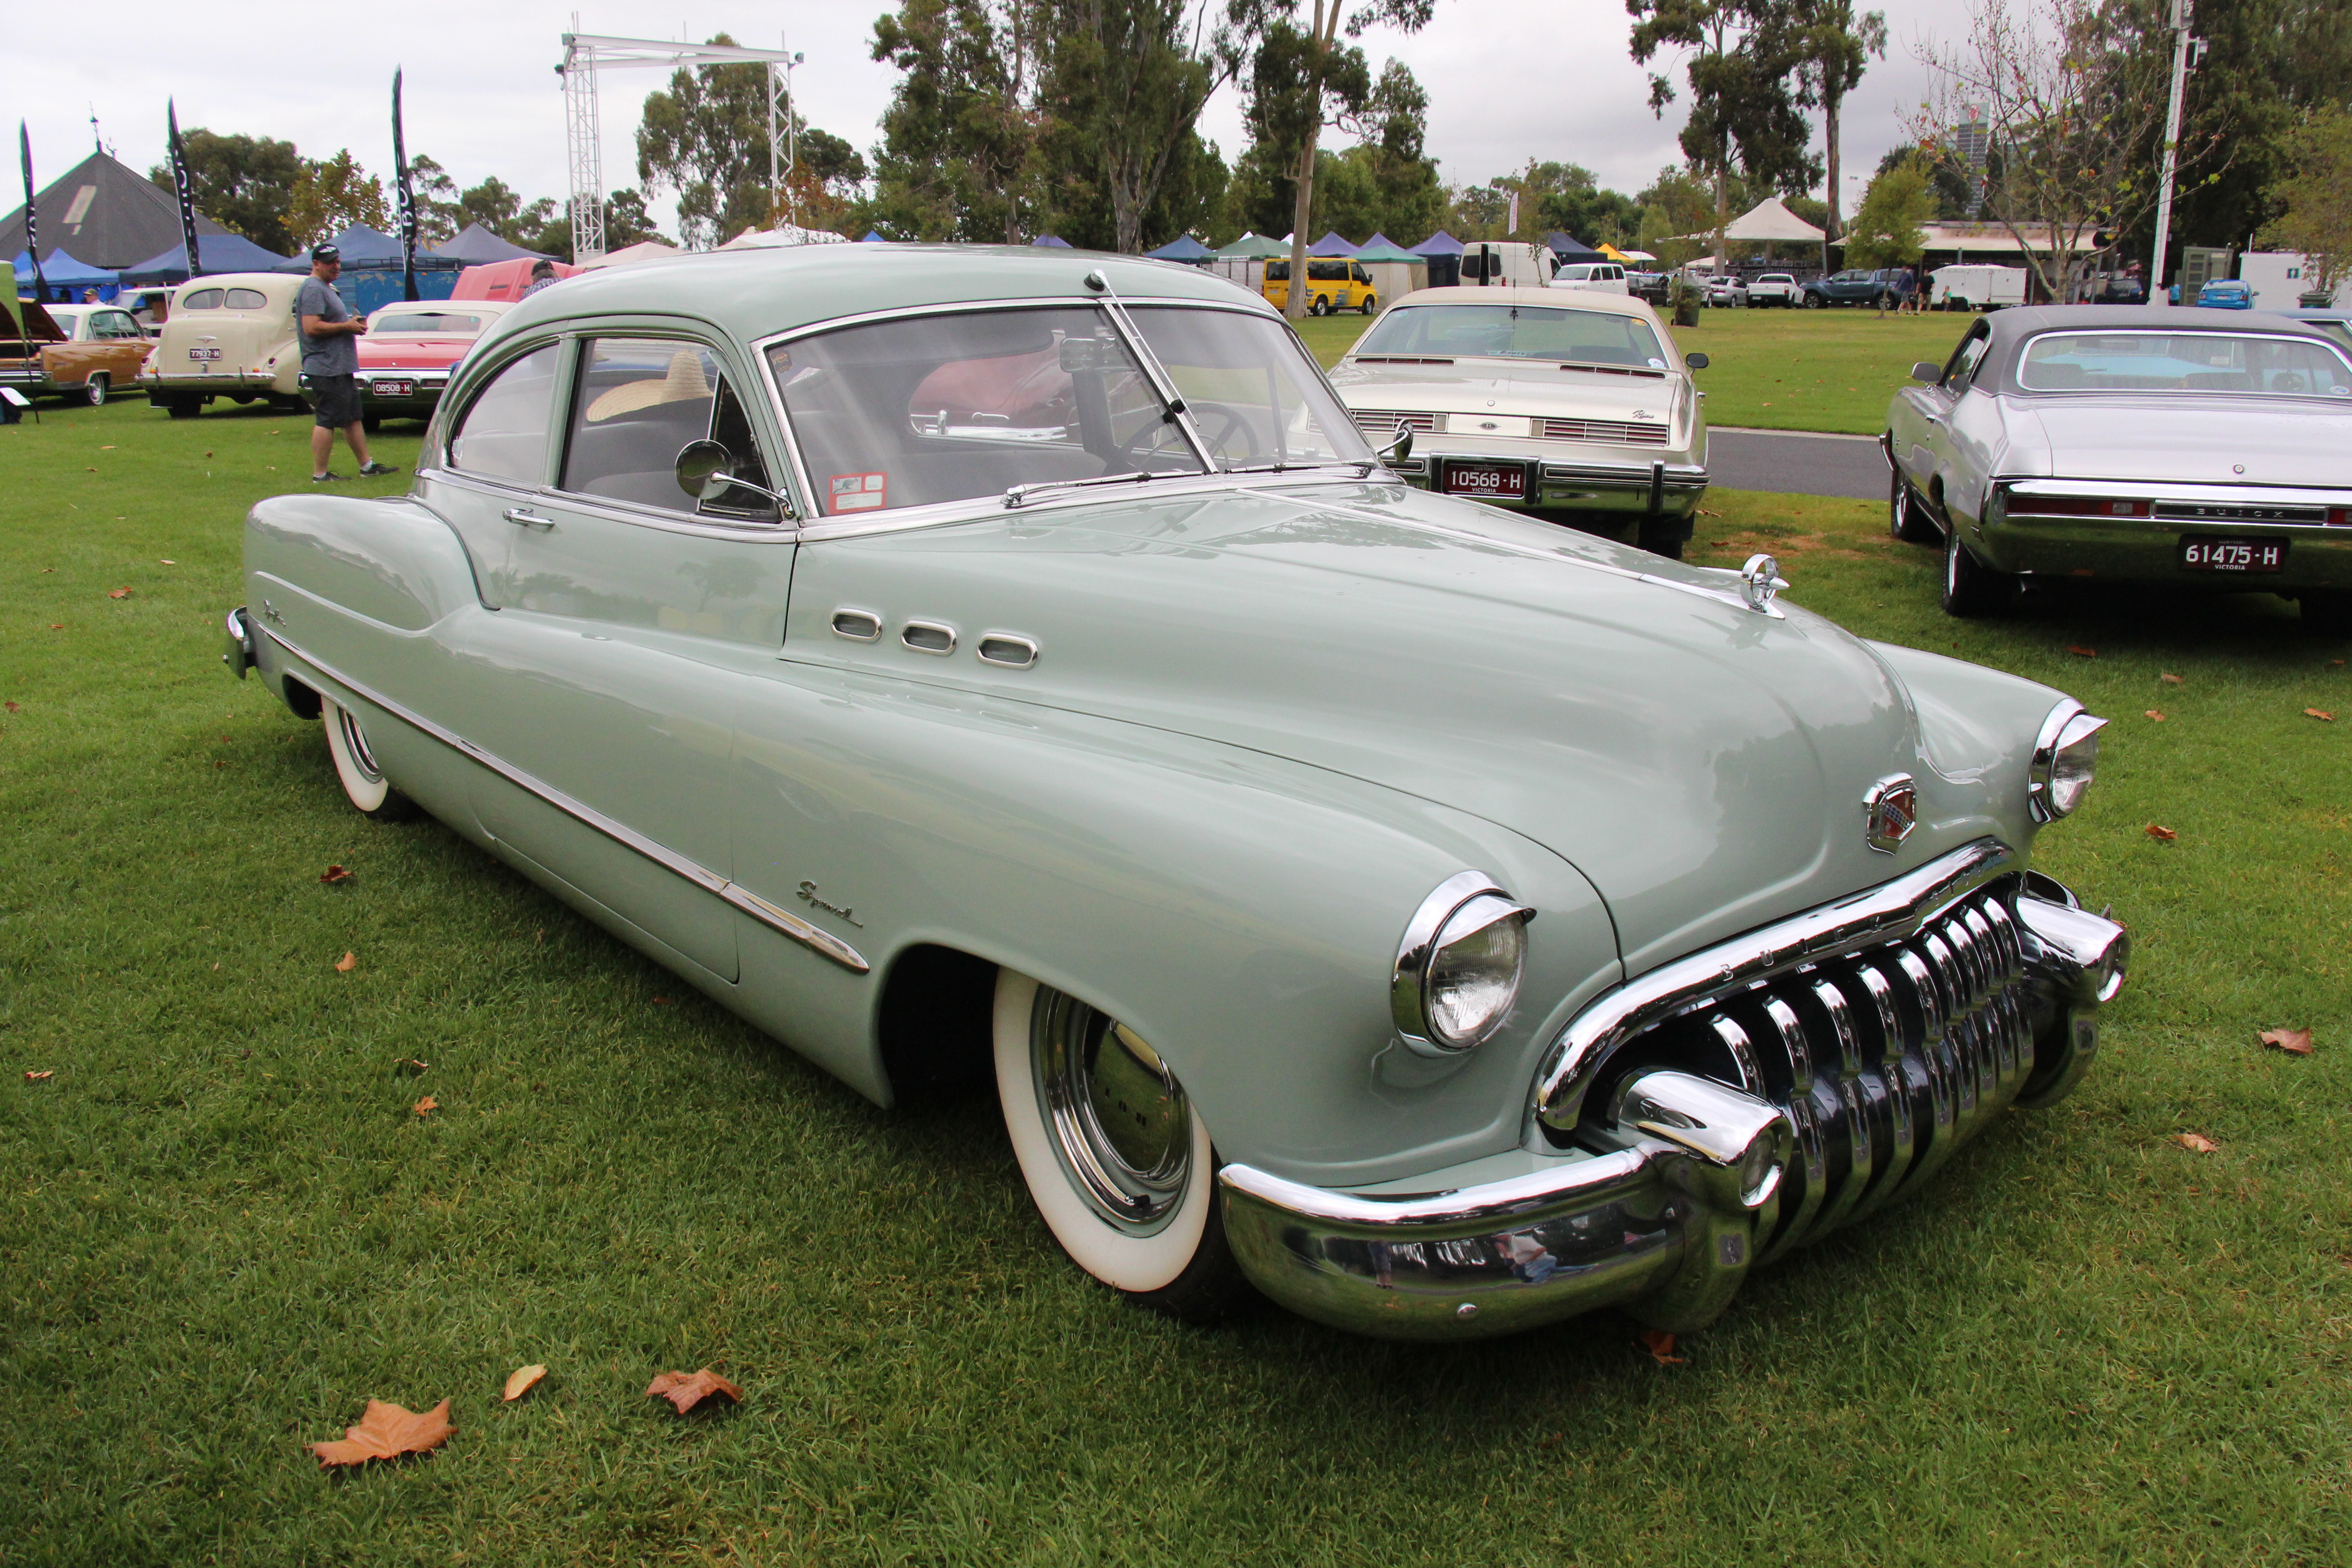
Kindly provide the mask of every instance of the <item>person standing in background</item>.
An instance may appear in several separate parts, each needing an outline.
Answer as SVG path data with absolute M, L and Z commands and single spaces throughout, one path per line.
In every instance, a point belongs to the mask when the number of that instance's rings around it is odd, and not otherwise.
M 364 321 L 354 317 L 334 287 L 341 267 L 339 248 L 330 243 L 312 247 L 312 271 L 298 291 L 294 310 L 299 324 L 302 366 L 315 414 L 311 442 L 314 483 L 340 481 L 342 477 L 329 470 L 335 431 L 341 430 L 363 477 L 394 473 L 395 468 L 373 460 L 367 447 L 356 376 L 358 366 L 356 338 L 365 328 Z
M 530 271 L 531 281 L 519 298 L 528 298 L 559 280 L 551 261 L 542 258 L 535 262 Z

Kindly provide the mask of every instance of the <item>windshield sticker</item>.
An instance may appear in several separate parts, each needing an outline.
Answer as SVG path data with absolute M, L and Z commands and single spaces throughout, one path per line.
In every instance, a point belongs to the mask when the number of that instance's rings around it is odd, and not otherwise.
M 829 510 L 835 513 L 863 510 L 875 510 L 886 507 L 887 472 L 835 474 L 828 479 Z

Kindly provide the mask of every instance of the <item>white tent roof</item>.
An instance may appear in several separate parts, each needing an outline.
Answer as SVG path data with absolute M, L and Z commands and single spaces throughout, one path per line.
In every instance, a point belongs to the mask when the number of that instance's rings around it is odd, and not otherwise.
M 646 240 L 615 250 L 581 264 L 582 270 L 627 265 L 681 254 L 677 248 L 655 240 Z
M 719 247 L 725 249 L 778 247 L 819 244 L 848 243 L 845 237 L 834 233 L 805 228 L 785 223 L 769 230 L 747 229 Z
M 1746 242 L 1822 242 L 1824 231 L 1792 214 L 1778 196 L 1767 198 L 1747 213 L 1730 221 L 1725 231 L 1726 240 Z M 1712 229 L 1680 237 L 1697 240 L 1712 239 Z

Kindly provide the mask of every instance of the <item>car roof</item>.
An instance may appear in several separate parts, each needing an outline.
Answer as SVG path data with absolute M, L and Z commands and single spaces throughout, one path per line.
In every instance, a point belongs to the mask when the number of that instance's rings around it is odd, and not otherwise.
M 1654 320 L 1655 314 L 1648 303 L 1630 296 L 1585 290 L 1555 290 L 1548 288 L 1487 287 L 1466 285 L 1421 289 L 1399 298 L 1390 308 L 1405 309 L 1432 304 L 1515 304 L 1637 316 Z
M 585 315 L 675 315 L 709 322 L 740 341 L 749 342 L 845 317 L 924 307 L 1031 299 L 1045 301 L 1088 298 L 1085 277 L 1099 269 L 1122 298 L 1196 300 L 1277 315 L 1260 295 L 1190 265 L 1055 247 L 844 244 L 696 253 L 581 273 L 514 304 L 485 335 L 486 346 Z
M 2026 340 L 2050 331 L 2093 330 L 2109 332 L 2158 331 L 2170 333 L 2210 332 L 2242 335 L 2251 332 L 2305 339 L 2341 354 L 2342 346 L 2315 327 L 2266 312 L 2210 312 L 2183 306 L 2015 306 L 1979 319 L 1990 328 L 1990 342 L 1977 380 L 2014 391 L 2013 370 Z

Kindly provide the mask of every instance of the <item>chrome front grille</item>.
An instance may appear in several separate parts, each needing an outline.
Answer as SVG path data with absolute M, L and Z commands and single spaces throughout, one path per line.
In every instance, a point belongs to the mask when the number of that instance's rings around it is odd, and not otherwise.
M 2016 880 L 2005 878 L 1948 906 L 1906 936 L 1816 959 L 1653 1026 L 1612 1054 L 1612 1079 L 1665 1066 L 1728 1082 L 1786 1110 L 1797 1136 L 1775 1218 L 1758 1235 L 1758 1262 L 1768 1261 L 1881 1205 L 1915 1185 L 2016 1098 L 2035 1064 L 2024 939 L 2006 900 Z
M 1538 421 L 1538 433 L 1544 439 L 1591 441 L 1622 445 L 1664 447 L 1669 444 L 1669 431 L 1665 426 L 1590 419 L 1548 418 Z
M 1433 412 L 1413 411 L 1377 411 L 1357 410 L 1350 413 L 1360 433 L 1370 437 L 1391 438 L 1402 428 L 1425 434 L 1436 433 L 1441 424 L 1441 416 Z

